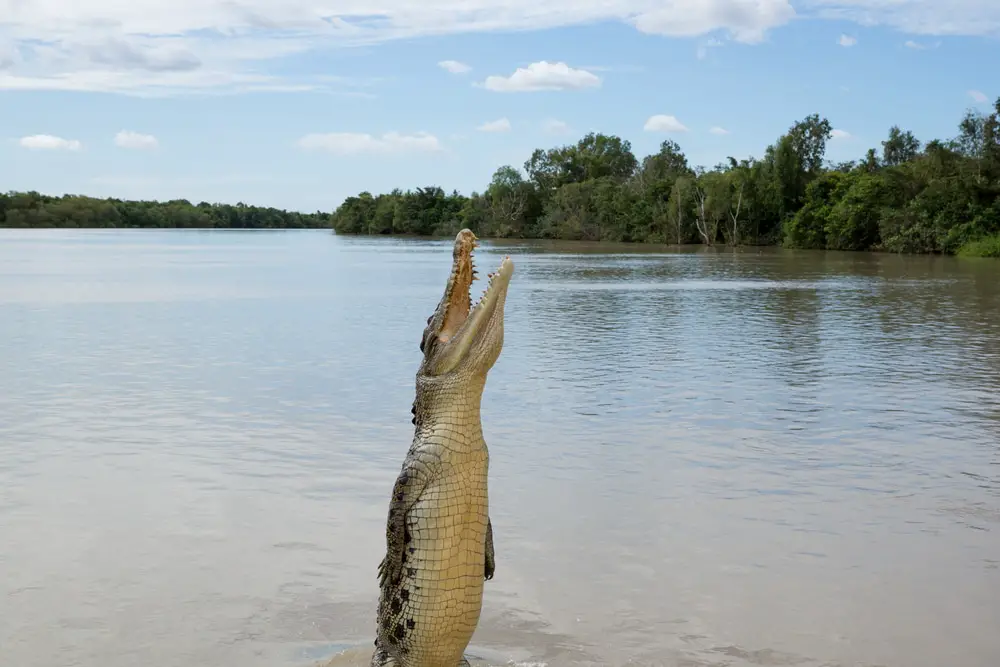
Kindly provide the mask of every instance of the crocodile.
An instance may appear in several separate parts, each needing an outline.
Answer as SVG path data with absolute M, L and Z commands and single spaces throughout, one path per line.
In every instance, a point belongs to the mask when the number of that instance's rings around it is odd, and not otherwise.
M 509 256 L 504 257 L 476 305 L 471 304 L 470 288 L 477 275 L 472 255 L 479 242 L 471 230 L 462 229 L 454 240 L 452 267 L 441 299 L 427 321 L 419 347 L 423 357 L 417 372 L 415 398 L 411 411 L 414 437 L 392 489 L 386 525 L 386 553 L 378 567 L 379 596 L 375 645 L 370 667 L 469 667 L 465 651 L 480 619 L 485 581 L 493 578 L 495 567 L 492 524 L 488 512 L 488 449 L 483 436 L 480 407 L 487 376 L 500 355 L 503 344 L 504 306 L 514 266 Z

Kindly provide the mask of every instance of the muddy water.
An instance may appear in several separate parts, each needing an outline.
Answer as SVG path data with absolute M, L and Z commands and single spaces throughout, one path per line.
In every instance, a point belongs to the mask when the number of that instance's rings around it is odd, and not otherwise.
M 1000 262 L 748 249 L 739 253 L 527 242 L 483 245 L 479 264 L 493 265 L 505 251 L 515 256 L 504 351 L 488 382 L 482 416 L 491 454 L 491 509 L 498 568 L 470 653 L 491 665 L 882 665 L 896 667 L 988 667 L 1000 661 Z M 256 666 L 365 665 L 370 653 L 387 496 L 411 436 L 409 414 L 421 329 L 439 295 L 448 269 L 448 242 L 341 238 L 318 232 L 8 232 L 0 239 L 0 664 L 19 667 Z

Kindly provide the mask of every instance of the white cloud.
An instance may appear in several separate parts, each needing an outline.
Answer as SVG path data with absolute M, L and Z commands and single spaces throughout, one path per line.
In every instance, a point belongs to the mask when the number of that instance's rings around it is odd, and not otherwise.
M 571 130 L 570 126 L 564 121 L 556 119 L 549 119 L 544 122 L 543 127 L 544 131 L 550 134 L 569 134 Z
M 723 46 L 723 42 L 714 38 L 708 40 L 699 46 L 696 52 L 697 58 L 700 60 L 704 60 L 708 55 L 708 49 Z
M 731 133 L 724 128 L 717 126 L 715 126 L 710 128 L 709 132 L 715 135 L 727 135 Z
M 301 149 L 324 151 L 338 155 L 411 153 L 418 152 L 437 152 L 444 149 L 436 136 L 425 132 L 420 132 L 410 135 L 404 135 L 397 132 L 388 132 L 379 137 L 364 133 L 345 133 L 307 134 L 298 140 L 297 144 Z
M 677 37 L 690 37 L 708 34 L 717 30 L 726 30 L 734 40 L 746 43 L 757 43 L 763 41 L 768 30 L 785 24 L 794 18 L 796 13 L 787 0 L 661 0 L 659 8 L 646 12 L 639 12 L 633 23 L 640 32 Z
M 296 83 L 273 76 L 254 74 L 242 74 L 223 71 L 183 72 L 162 72 L 90 70 L 39 76 L 24 76 L 0 71 L 0 90 L 58 90 L 84 92 L 96 91 L 121 93 L 147 97 L 167 96 L 187 92 L 197 92 L 223 94 L 237 92 L 270 91 L 296 92 L 329 88 L 336 82 L 319 79 L 311 83 Z M 370 96 L 362 91 L 343 91 L 344 95 Z
M 644 131 L 661 132 L 685 132 L 689 129 L 681 123 L 675 116 L 659 114 L 649 117 L 643 127 Z
M 831 134 L 832 139 L 838 140 L 844 140 L 852 138 L 852 135 L 848 132 L 844 130 L 840 129 L 832 129 Z
M 122 148 L 140 150 L 149 150 L 158 148 L 158 141 L 156 137 L 152 135 L 138 133 L 133 131 L 123 130 L 116 134 L 114 141 L 115 145 Z
M 468 64 L 453 60 L 444 60 L 439 62 L 438 61 L 438 66 L 453 74 L 460 74 L 469 72 L 472 68 Z
M 978 90 L 971 90 L 967 92 L 971 98 L 977 103 L 987 103 L 989 99 L 986 94 Z
M 43 134 L 22 137 L 18 142 L 21 147 L 34 150 L 60 150 L 77 151 L 81 149 L 82 145 L 80 141 L 71 139 L 66 139 L 56 136 Z
M 853 21 L 865 26 L 885 25 L 912 34 L 935 35 L 990 35 L 1000 33 L 1000 3 L 993 0 L 804 0 L 799 4 L 803 8 L 814 11 L 822 18 Z
M 851 47 L 857 44 L 857 38 L 844 34 L 842 34 L 838 40 L 838 44 L 843 47 Z
M 58 89 L 165 95 L 191 91 L 320 90 L 363 95 L 366 81 L 309 74 L 288 74 L 288 68 L 275 67 L 279 59 L 348 46 L 368 45 L 420 37 L 521 30 L 537 30 L 614 21 L 629 24 L 644 33 L 678 37 L 728 37 L 744 43 L 762 42 L 770 31 L 803 16 L 852 21 L 864 25 L 884 25 L 916 35 L 1000 35 L 1000 2 L 993 0 L 696 0 L 504 0 L 383 0 L 375 6 L 363 0 L 0 0 L 0 43 L 5 44 L 0 59 L 0 89 L 19 90 Z
M 20 51 L 11 44 L 0 41 L 0 70 L 8 69 L 21 62 Z
M 916 50 L 936 49 L 942 45 L 940 40 L 929 43 L 919 42 L 912 40 L 907 40 L 904 44 L 905 47 Z
M 322 90 L 363 95 L 366 81 L 323 74 L 312 76 L 270 74 L 261 63 L 310 50 L 310 40 L 231 34 L 211 39 L 193 35 L 167 35 L 154 29 L 150 35 L 122 34 L 107 27 L 93 33 L 87 25 L 75 32 L 67 28 L 48 29 L 0 23 L 0 40 L 11 34 L 23 57 L 12 65 L 0 68 L 0 90 L 55 90 L 112 92 L 148 96 L 158 96 L 195 91 L 212 93 Z M 24 5 L 33 9 L 37 2 Z
M 487 77 L 483 84 L 486 89 L 496 92 L 526 92 L 578 90 L 600 86 L 602 80 L 592 73 L 582 69 L 575 69 L 562 62 L 550 63 L 546 61 L 532 63 L 525 68 L 519 68 L 509 77 L 494 75 Z
M 493 133 L 511 131 L 511 124 L 508 119 L 505 117 L 497 120 L 484 123 L 477 128 L 480 131 Z

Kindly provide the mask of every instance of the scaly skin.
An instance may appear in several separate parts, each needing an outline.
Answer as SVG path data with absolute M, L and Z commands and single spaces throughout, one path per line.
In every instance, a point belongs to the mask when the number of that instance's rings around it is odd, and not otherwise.
M 477 626 L 481 611 L 484 580 L 492 578 L 495 569 L 492 528 L 488 512 L 488 450 L 482 434 L 480 403 L 487 376 L 502 350 L 504 303 L 514 264 L 505 258 L 480 302 L 471 311 L 468 290 L 475 276 L 471 253 L 477 244 L 472 231 L 464 230 L 455 237 L 452 271 L 439 305 L 428 321 L 420 347 L 424 357 L 416 378 L 416 396 L 413 407 L 415 435 L 392 491 L 386 527 L 386 554 L 379 566 L 380 595 L 377 616 L 377 634 L 371 667 L 456 667 L 469 665 L 463 654 Z

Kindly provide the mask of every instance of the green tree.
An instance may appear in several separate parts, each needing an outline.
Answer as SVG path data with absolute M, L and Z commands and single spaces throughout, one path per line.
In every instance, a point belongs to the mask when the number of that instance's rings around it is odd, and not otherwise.
M 894 125 L 890 129 L 888 139 L 882 142 L 883 152 L 882 162 L 887 166 L 896 166 L 913 160 L 920 151 L 920 141 L 909 131 L 901 131 L 899 127 Z
M 529 183 L 524 180 L 520 172 L 509 164 L 497 169 L 485 194 L 489 212 L 487 234 L 500 237 L 521 237 L 525 235 L 530 204 L 534 193 Z

